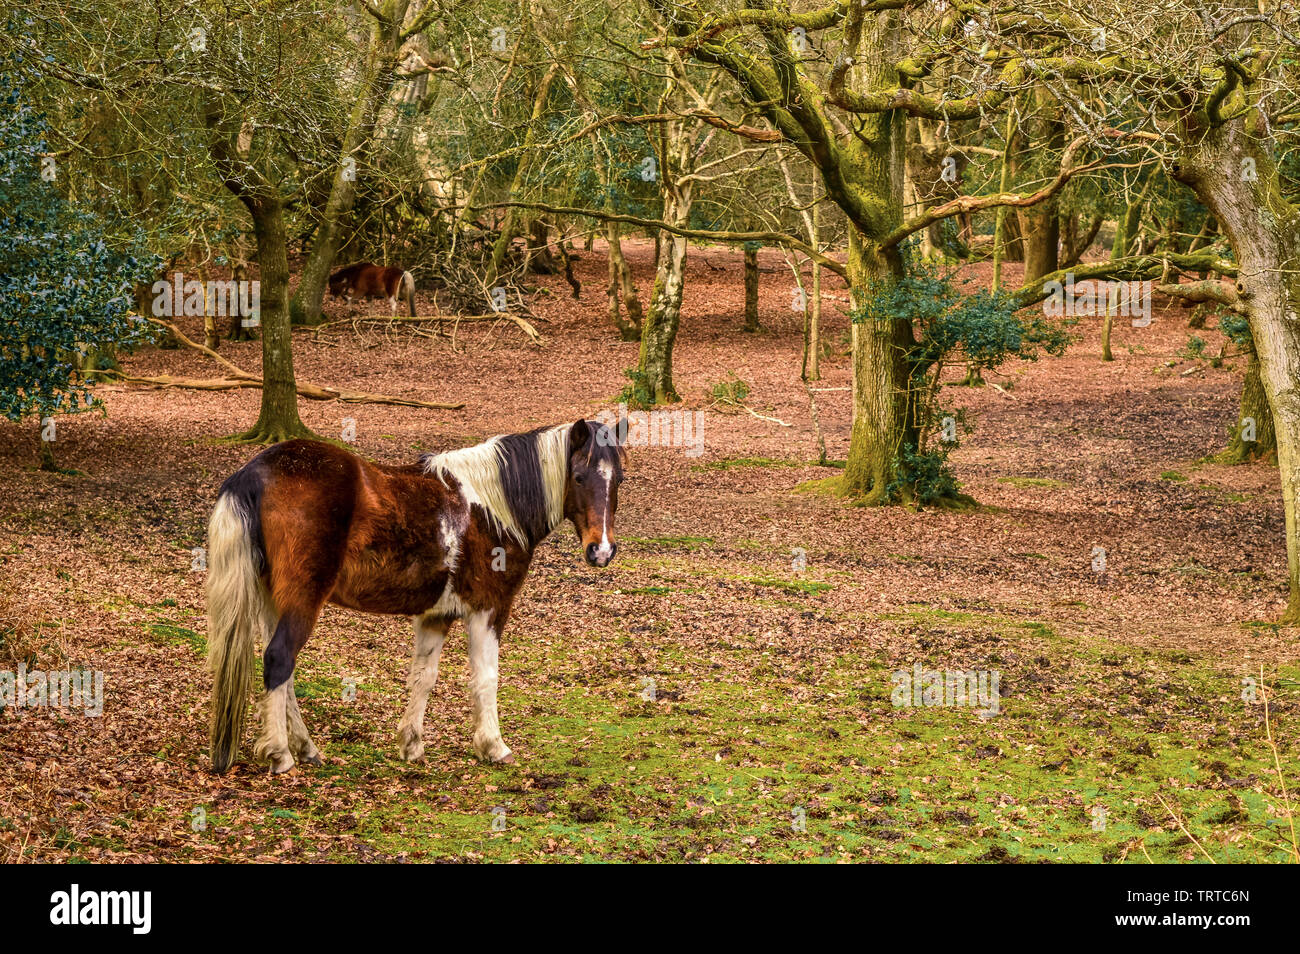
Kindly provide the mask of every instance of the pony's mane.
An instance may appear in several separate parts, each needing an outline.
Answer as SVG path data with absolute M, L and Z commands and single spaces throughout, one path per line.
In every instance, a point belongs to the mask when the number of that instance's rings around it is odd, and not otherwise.
M 498 435 L 480 444 L 434 455 L 425 455 L 421 460 L 425 471 L 444 480 L 449 476 L 456 480 L 469 503 L 479 505 L 498 531 L 513 538 L 524 548 L 534 547 L 563 521 L 565 482 L 568 469 L 568 437 L 570 425 L 560 425 L 518 434 Z

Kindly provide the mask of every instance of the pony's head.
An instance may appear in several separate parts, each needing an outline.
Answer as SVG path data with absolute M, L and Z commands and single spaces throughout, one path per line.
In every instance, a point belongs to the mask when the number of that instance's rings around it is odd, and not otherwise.
M 626 427 L 604 425 L 594 421 L 579 420 L 570 427 L 568 438 L 568 460 L 563 515 L 574 523 L 587 563 L 593 566 L 606 567 L 616 554 L 614 519 L 618 501 L 618 488 L 623 479 L 625 447 L 620 444 L 618 437 L 626 432 Z

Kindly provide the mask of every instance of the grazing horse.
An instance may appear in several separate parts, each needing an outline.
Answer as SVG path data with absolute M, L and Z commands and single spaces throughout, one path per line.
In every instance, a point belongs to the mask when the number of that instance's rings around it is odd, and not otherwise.
M 223 483 L 208 527 L 208 662 L 214 676 L 210 752 L 216 772 L 225 772 L 235 759 L 247 713 L 255 638 L 266 639 L 261 731 L 253 752 L 277 773 L 289 771 L 297 760 L 319 765 L 321 755 L 309 736 L 294 695 L 294 664 L 326 602 L 373 613 L 405 615 L 414 618 L 415 640 L 408 682 L 411 695 L 398 731 L 400 754 L 411 762 L 423 755 L 422 729 L 427 699 L 435 684 L 442 645 L 452 621 L 463 618 L 467 634 L 474 751 L 485 762 L 515 761 L 500 735 L 497 707 L 499 639 L 538 544 L 567 519 L 573 522 L 589 565 L 606 567 L 615 555 L 613 522 L 623 470 L 626 427 L 581 420 L 572 424 L 495 437 L 479 445 L 425 457 L 410 466 L 375 465 L 331 444 L 293 439 L 262 451 Z
M 369 262 L 358 262 L 338 270 L 331 274 L 328 280 L 329 293 L 334 297 L 344 297 L 350 301 L 353 296 L 364 299 L 383 298 L 388 300 L 393 314 L 396 314 L 399 293 L 405 298 L 411 318 L 415 316 L 414 280 L 411 272 L 395 267 L 382 267 Z

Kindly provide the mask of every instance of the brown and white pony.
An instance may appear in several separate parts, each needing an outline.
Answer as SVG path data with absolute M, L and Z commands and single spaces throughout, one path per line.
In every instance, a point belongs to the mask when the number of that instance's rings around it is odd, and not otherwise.
M 383 298 L 388 300 L 392 313 L 396 313 L 399 293 L 405 298 L 411 318 L 415 316 L 414 280 L 411 272 L 395 267 L 382 267 L 369 262 L 358 262 L 338 270 L 331 274 L 328 280 L 329 293 L 334 297 L 343 297 L 350 302 L 353 297 L 364 299 Z
M 497 706 L 499 640 L 537 545 L 566 519 L 573 521 L 588 564 L 606 567 L 616 552 L 613 523 L 623 469 L 625 427 L 580 420 L 572 424 L 495 437 L 482 444 L 423 458 L 411 466 L 377 466 L 329 443 L 290 440 L 265 449 L 223 483 L 208 527 L 208 662 L 214 676 L 211 722 L 211 754 L 215 771 L 225 772 L 235 760 L 247 713 L 255 640 L 266 640 L 261 732 L 253 752 L 277 773 L 291 770 L 297 760 L 319 765 L 320 755 L 305 727 L 293 690 L 294 665 L 326 602 L 361 611 L 413 616 L 416 637 L 408 681 L 411 695 L 398 731 L 400 754 L 409 761 L 423 756 L 423 712 L 436 680 L 441 649 L 452 621 L 463 618 L 467 632 L 474 752 L 485 762 L 515 761 L 500 735 Z

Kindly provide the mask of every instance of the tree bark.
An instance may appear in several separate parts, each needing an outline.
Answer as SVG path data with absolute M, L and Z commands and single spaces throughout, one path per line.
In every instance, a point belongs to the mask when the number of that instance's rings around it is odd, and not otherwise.
M 263 357 L 261 405 L 257 422 L 251 429 L 235 436 L 236 442 L 273 443 L 293 437 L 315 437 L 299 418 L 292 353 L 288 288 L 289 275 L 283 194 L 264 168 L 248 160 L 254 144 L 251 137 L 245 140 L 240 123 L 228 116 L 220 99 L 211 93 L 204 103 L 204 118 L 210 155 L 225 185 L 244 205 L 253 220 L 260 276 L 260 315 Z M 272 161 L 264 156 L 262 162 L 270 167 Z
M 855 312 L 851 326 L 853 418 L 850 443 L 842 485 L 843 491 L 867 504 L 891 503 L 887 489 L 896 476 L 896 456 L 905 444 L 915 444 L 919 435 L 910 378 L 910 356 L 917 342 L 908 318 L 866 319 L 861 309 L 874 292 L 904 275 L 904 264 L 898 247 L 882 249 L 877 242 L 902 223 L 906 120 L 901 110 L 859 116 L 860 135 L 841 144 L 841 148 L 858 154 L 851 156 L 852 181 L 827 181 L 828 192 L 845 200 L 848 190 L 858 193 L 849 200 L 856 206 L 868 204 L 872 214 L 859 217 L 871 232 L 850 226 L 847 268 Z M 860 51 L 863 66 L 853 79 L 870 87 L 888 84 L 898 54 L 900 23 L 896 12 L 876 14 L 874 29 L 864 30 Z
M 359 80 L 357 96 L 350 113 L 330 191 L 320 218 L 309 254 L 303 266 L 298 287 L 290 305 L 292 318 L 295 323 L 312 325 L 320 323 L 323 298 L 331 271 L 342 241 L 342 227 L 356 200 L 356 164 L 373 138 L 379 112 L 392 89 L 401 43 L 400 29 L 409 4 L 406 0 L 389 0 L 381 5 L 384 21 L 372 17 L 370 42 Z
M 276 195 L 256 200 L 252 209 L 260 270 L 261 289 L 262 369 L 263 388 L 259 418 L 251 429 L 238 436 L 238 440 L 256 443 L 272 443 L 295 437 L 315 436 L 302 423 L 299 416 L 292 350 L 288 288 L 289 274 L 283 201 Z
M 758 311 L 759 282 L 760 276 L 757 255 L 757 249 L 751 247 L 747 244 L 744 250 L 744 285 L 745 293 L 744 322 L 743 331 L 752 333 L 760 330 Z
M 636 287 L 621 247 L 620 226 L 617 221 L 605 221 L 608 250 L 609 283 L 608 292 L 608 311 L 611 321 L 618 330 L 621 340 L 630 342 L 640 340 L 644 315 Z M 620 301 L 626 311 L 626 318 L 621 314 Z
M 1273 416 L 1286 528 L 1289 596 L 1283 623 L 1300 624 L 1300 525 L 1297 521 L 1297 501 L 1300 496 L 1300 212 L 1284 198 L 1280 174 L 1274 159 L 1274 142 L 1261 115 L 1253 110 L 1245 117 L 1210 129 L 1187 142 L 1171 171 L 1173 177 L 1189 185 L 1215 216 L 1239 261 L 1238 294 L 1244 302 L 1258 358 L 1258 370 Z M 1243 159 L 1253 160 L 1256 172 L 1251 179 L 1242 174 Z
M 1022 126 L 1024 148 L 1017 150 L 1015 172 L 1022 177 L 1028 175 L 1035 181 L 1050 179 L 1054 172 L 1046 164 L 1060 155 L 1065 146 L 1065 128 L 1059 117 L 1059 109 L 1047 89 L 1041 88 L 1031 95 L 1033 112 Z M 1059 269 L 1060 221 L 1059 192 L 1035 205 L 1016 210 L 1023 247 L 1025 268 L 1023 283 L 1035 281 Z
M 650 309 L 643 324 L 638 370 L 654 404 L 671 403 L 681 400 L 673 382 L 672 353 L 680 321 L 688 243 L 684 236 L 661 231 L 656 276 Z M 691 193 L 689 185 L 680 189 L 675 187 L 665 188 L 664 221 L 684 228 L 689 224 Z
M 1270 460 L 1276 457 L 1277 444 L 1273 421 L 1272 412 L 1260 373 L 1258 359 L 1252 346 L 1248 354 L 1248 361 L 1243 385 L 1237 422 L 1232 430 L 1232 437 L 1221 459 L 1226 463 L 1239 464 L 1259 460 Z

